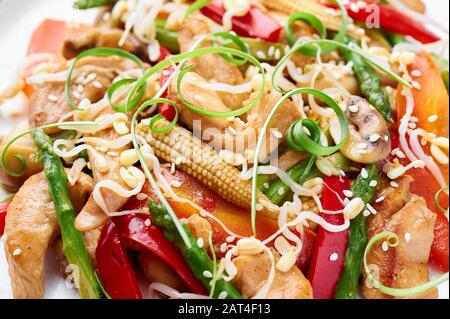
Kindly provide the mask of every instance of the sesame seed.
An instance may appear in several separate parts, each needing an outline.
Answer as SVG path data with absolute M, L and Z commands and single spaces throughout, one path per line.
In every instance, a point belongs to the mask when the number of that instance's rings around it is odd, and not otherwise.
M 329 260 L 332 261 L 336 261 L 338 258 L 338 254 L 335 252 L 333 253 L 329 256 Z
M 136 199 L 141 201 L 147 199 L 148 197 L 148 195 L 143 193 L 140 193 L 136 195 Z
M 353 104 L 354 105 L 351 105 L 347 108 L 351 111 L 349 112 L 356 113 L 360 110 L 359 109 L 358 106 Z
M 393 181 L 392 182 L 391 180 L 390 185 L 395 188 L 399 187 L 399 184 L 397 182 Z
M 352 197 L 353 196 L 353 192 L 349 190 L 344 190 L 343 193 L 346 197 Z
M 415 77 L 420 77 L 422 74 L 423 73 L 419 70 L 413 70 L 412 72 L 411 70 L 411 75 Z
M 20 248 L 18 248 L 14 250 L 12 255 L 15 256 L 17 256 L 21 254 L 22 252 Z
M 385 196 L 382 196 L 378 198 L 374 201 L 377 203 L 382 202 L 385 198 Z
M 259 50 L 259 51 L 256 52 L 256 54 L 257 58 L 261 59 L 265 59 L 266 57 L 265 53 L 264 52 Z
M 229 236 L 226 238 L 226 242 L 229 243 L 234 242 L 236 238 L 233 236 Z
M 58 97 L 54 95 L 48 95 L 48 100 L 51 102 L 56 102 L 58 101 Z
M 388 251 L 389 247 L 388 243 L 386 242 L 388 241 L 384 241 L 382 244 L 382 250 L 386 252 Z
M 374 187 L 376 187 L 378 183 L 376 180 L 372 180 L 371 182 L 370 180 L 369 186 Z
M 272 129 L 274 130 L 270 130 L 272 131 L 272 135 L 277 139 L 281 139 L 283 136 L 283 134 L 276 129 Z
M 221 253 L 225 253 L 227 249 L 228 245 L 227 247 L 227 243 L 223 243 L 221 244 L 219 249 Z
M 404 234 L 404 238 L 406 242 L 410 242 L 411 238 L 411 234 L 407 232 Z
M 369 141 L 373 143 L 377 142 L 380 138 L 381 136 L 378 134 L 373 134 L 369 137 Z
M 433 123 L 431 122 L 435 122 L 438 118 L 438 115 L 432 115 L 428 117 L 428 122 Z
M 203 237 L 202 239 L 201 237 L 197 239 L 197 244 L 199 248 L 203 248 L 204 246 L 204 242 Z
M 365 143 L 360 143 L 355 147 L 359 150 L 366 150 L 368 147 L 369 146 Z
M 203 276 L 206 278 L 212 278 L 213 276 L 211 272 L 207 270 L 206 269 L 203 273 Z
M 269 51 L 268 49 L 268 54 L 269 56 L 273 56 L 275 51 L 275 47 L 274 46 L 270 46 Z
M 364 210 L 363 212 L 363 216 L 366 217 L 370 216 L 371 212 L 368 210 Z
M 369 204 L 366 205 L 366 206 L 369 211 L 373 214 L 376 214 L 377 212 L 373 206 Z
M 415 89 L 419 90 L 421 89 L 421 85 L 416 81 L 413 81 L 411 84 Z
M 268 184 L 267 182 L 263 184 L 263 186 L 266 190 L 267 189 L 270 187 L 269 182 Z
M 385 134 L 384 139 L 386 142 L 389 141 L 389 137 L 390 136 L 386 135 Z
M 92 84 L 95 88 L 99 88 L 99 89 L 103 87 L 102 83 L 96 80 L 96 82 L 95 80 Z
M 170 182 L 171 186 L 172 186 L 176 188 L 182 187 L 181 186 L 181 182 L 176 180 Z
M 225 299 L 227 296 L 228 295 L 226 291 L 222 291 L 218 296 L 218 299 Z
M 144 222 L 144 225 L 148 227 L 151 225 L 151 221 L 148 217 Z
M 364 179 L 368 178 L 369 175 L 366 169 L 364 167 L 361 171 L 361 177 Z
M 275 51 L 274 59 L 275 58 L 277 60 L 279 60 L 281 57 L 281 52 L 279 48 L 278 47 Z
M 277 192 L 279 195 L 283 195 L 284 193 L 284 187 L 280 187 Z

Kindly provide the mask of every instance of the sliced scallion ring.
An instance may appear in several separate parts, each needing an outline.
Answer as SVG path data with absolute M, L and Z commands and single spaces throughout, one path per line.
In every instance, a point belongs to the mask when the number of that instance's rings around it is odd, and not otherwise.
M 443 192 L 448 192 L 450 187 L 446 186 L 437 191 L 435 195 L 434 200 L 436 206 L 443 214 L 447 213 L 447 209 L 445 209 L 440 205 L 439 200 L 440 194 Z
M 174 102 L 168 99 L 162 98 L 157 98 L 150 100 L 148 103 L 152 105 L 156 104 L 165 103 L 171 105 L 175 110 L 175 116 L 173 120 L 167 125 L 163 127 L 155 127 L 155 124 L 160 120 L 165 118 L 162 114 L 158 114 L 154 116 L 150 119 L 149 127 L 153 132 L 158 133 L 165 133 L 171 130 L 175 126 L 178 121 L 179 114 L 177 106 Z
M 118 105 L 113 103 L 112 101 L 114 92 L 120 87 L 127 85 L 129 85 L 137 81 L 137 80 L 132 78 L 128 78 L 126 79 L 122 79 L 113 83 L 108 89 L 107 92 L 107 98 L 112 109 L 117 112 L 126 112 L 126 108 L 125 105 Z M 133 104 L 138 104 L 142 99 L 145 93 L 145 87 L 140 87 L 142 88 L 138 91 L 136 96 L 132 101 Z

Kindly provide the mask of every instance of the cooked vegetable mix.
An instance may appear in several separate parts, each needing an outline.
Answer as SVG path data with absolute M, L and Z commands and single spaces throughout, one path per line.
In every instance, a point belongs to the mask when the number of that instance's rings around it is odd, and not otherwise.
M 448 57 L 444 56 L 448 31 L 422 14 L 426 9 L 421 1 L 209 0 L 187 1 L 156 0 L 76 0 L 72 7 L 99 13 L 93 23 L 76 25 L 47 19 L 32 34 L 27 56 L 16 83 L 0 94 L 0 104 L 23 106 L 2 108 L 2 117 L 23 117 L 23 121 L 0 139 L 0 184 L 11 194 L 0 204 L 0 228 L 9 270 L 13 298 L 43 298 L 45 294 L 45 253 L 52 246 L 62 272 L 84 298 L 141 299 L 145 298 L 190 299 L 196 298 L 237 299 L 330 299 L 381 298 L 439 298 L 437 286 L 448 280 L 448 111 Z M 437 279 L 430 279 L 428 265 L 436 266 L 442 273 Z M 370 9 L 379 10 L 379 21 L 372 21 Z M 140 289 L 147 283 L 148 294 Z

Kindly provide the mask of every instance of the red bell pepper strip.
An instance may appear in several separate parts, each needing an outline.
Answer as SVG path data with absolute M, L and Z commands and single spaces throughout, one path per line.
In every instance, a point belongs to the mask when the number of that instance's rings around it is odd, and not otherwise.
M 165 103 L 162 103 L 158 108 L 158 113 L 164 116 L 167 120 L 171 122 L 175 118 L 176 114 L 176 112 L 173 106 L 169 104 Z M 163 70 L 161 74 L 160 81 L 160 87 L 161 87 L 166 84 L 168 80 L 173 73 L 175 69 L 171 66 Z M 169 95 L 167 90 L 163 93 L 162 97 L 165 98 L 169 98 Z
M 431 249 L 430 262 L 444 272 L 449 272 L 449 222 L 445 216 L 445 215 L 441 213 L 437 213 L 437 217 L 435 222 L 434 231 L 434 240 Z
M 317 239 L 317 234 L 311 230 L 305 227 L 303 235 L 301 238 L 302 240 L 302 252 L 298 255 L 296 263 L 297 267 L 303 272 L 301 273 L 307 273 L 314 253 L 314 249 L 316 245 Z
M 330 232 L 320 227 L 318 232 L 316 245 L 315 245 L 309 271 L 307 276 L 311 283 L 313 290 L 314 299 L 329 299 L 334 298 L 336 287 L 342 273 L 347 246 L 348 230 L 336 233 Z M 324 178 L 325 185 L 321 199 L 324 210 L 342 210 L 343 206 L 336 193 L 342 198 L 344 198 L 343 191 L 350 188 L 348 180 L 333 176 Z M 344 219 L 343 214 L 328 214 L 322 213 L 320 214 L 329 224 L 340 225 L 344 224 Z M 331 256 L 335 257 L 337 253 L 337 259 L 332 258 Z
M 160 62 L 164 60 L 168 57 L 172 55 L 170 51 L 165 47 L 161 45 L 160 46 L 160 55 L 157 62 Z
M 374 15 L 379 14 L 379 18 L 380 26 L 385 29 L 392 32 L 404 35 L 408 35 L 423 43 L 432 43 L 440 40 L 440 37 L 436 35 L 425 27 L 423 24 L 412 17 L 400 11 L 391 5 L 373 1 L 374 0 L 365 0 L 367 7 L 358 9 L 356 4 L 360 0 L 350 0 L 345 6 L 349 16 L 356 20 L 360 21 L 364 23 L 372 22 Z M 332 7 L 337 8 L 336 4 L 326 3 L 326 5 Z M 376 8 L 377 10 L 373 9 L 371 8 Z
M 0 236 L 2 236 L 4 232 L 5 224 L 5 220 L 7 212 L 7 209 L 11 201 L 7 201 L 0 204 Z
M 98 273 L 104 288 L 112 299 L 142 299 L 142 295 L 135 275 L 119 236 L 116 225 L 110 220 L 105 226 L 102 231 L 96 251 L 96 257 Z
M 281 34 L 283 28 L 277 20 L 265 14 L 259 9 L 255 7 L 251 7 L 249 12 L 245 15 L 241 17 L 232 17 L 232 30 L 240 36 L 255 38 L 270 42 L 279 42 Z M 201 9 L 202 13 L 217 23 L 222 24 L 223 16 L 225 12 L 224 6 L 222 0 L 214 0 L 214 1 Z
M 136 247 L 137 244 L 154 253 L 175 270 L 193 293 L 207 295 L 207 292 L 203 286 L 195 277 L 191 270 L 174 244 L 167 239 L 157 227 L 151 224 L 149 226 L 145 225 L 145 220 L 149 217 L 142 214 L 130 214 L 114 218 L 114 221 L 117 226 L 121 238 L 128 239 L 129 246 Z

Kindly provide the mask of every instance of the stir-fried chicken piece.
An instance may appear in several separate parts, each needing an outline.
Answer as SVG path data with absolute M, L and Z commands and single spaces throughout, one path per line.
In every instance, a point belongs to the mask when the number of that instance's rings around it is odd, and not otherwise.
M 248 112 L 247 123 L 238 118 L 231 119 L 213 118 L 197 114 L 188 109 L 178 97 L 177 88 L 177 80 L 175 77 L 171 82 L 169 88 L 169 93 L 180 108 L 180 120 L 192 130 L 196 121 L 201 120 L 202 140 L 208 142 L 218 150 L 226 149 L 235 153 L 239 153 L 245 155 L 246 149 L 255 150 L 259 132 L 272 109 L 281 97 L 279 94 L 271 92 L 265 92 L 253 109 Z M 220 99 L 216 93 L 202 87 L 201 84 L 207 83 L 201 76 L 193 72 L 188 72 L 182 80 L 180 93 L 187 102 L 205 110 L 220 112 L 226 112 L 230 110 Z M 266 139 L 261 153 L 263 158 L 272 153 L 284 139 L 287 131 L 291 124 L 300 118 L 300 113 L 295 105 L 292 101 L 287 100 L 278 110 L 271 122 L 266 133 Z M 281 134 L 281 137 L 276 138 L 277 133 Z M 194 130 L 199 129 L 198 124 Z M 254 99 L 253 95 L 248 99 Z
M 129 188 L 120 176 L 120 169 L 122 165 L 120 162 L 120 157 L 116 155 L 129 148 L 125 146 L 114 150 L 116 154 L 112 154 L 108 152 L 104 152 L 98 151 L 99 154 L 105 158 L 107 164 L 106 168 L 97 166 L 101 163 L 96 162 L 96 155 L 91 152 L 89 154 L 89 158 L 95 182 L 97 183 L 104 180 L 110 180 L 117 183 L 125 189 Z M 96 203 L 92 194 L 88 201 L 76 219 L 75 226 L 82 232 L 95 229 L 105 224 L 109 217 Z M 114 192 L 108 189 L 101 189 L 100 191 L 105 202 L 108 212 L 117 212 L 129 199 L 118 195 Z M 92 134 L 91 136 L 109 141 L 115 140 L 120 137 L 112 127 Z M 104 116 L 113 112 L 110 108 L 106 108 L 99 116 Z M 94 147 L 97 145 L 87 142 Z
M 224 83 L 232 85 L 238 85 L 244 83 L 244 78 L 241 72 L 237 66 L 226 61 L 223 58 L 216 54 L 209 54 L 189 60 L 189 64 L 193 65 L 192 71 L 198 74 L 203 78 L 210 82 Z M 180 51 L 183 52 L 189 51 L 194 44 L 202 37 L 212 32 L 207 22 L 200 16 L 195 15 L 186 20 L 179 33 L 179 37 Z M 248 98 L 248 94 L 231 94 L 218 92 L 218 94 L 226 106 L 231 109 L 235 109 L 239 108 L 243 105 L 243 101 Z M 206 41 L 204 46 L 210 46 L 212 42 Z
M 241 293 L 244 298 L 250 298 L 256 295 L 256 294 L 266 282 L 270 273 L 271 261 L 265 252 L 256 256 L 242 255 L 233 259 L 233 263 L 237 266 L 238 272 L 232 282 Z M 312 299 L 312 288 L 309 282 L 295 265 L 287 272 L 281 272 L 277 270 L 272 284 L 266 298 L 269 299 Z M 281 257 L 276 251 L 272 249 L 276 262 Z
M 72 97 L 76 106 L 82 99 L 86 98 L 93 103 L 98 101 L 103 98 L 107 90 L 118 73 L 136 66 L 132 65 L 129 61 L 113 57 L 102 58 L 96 57 L 88 57 L 79 61 L 76 66 L 72 80 Z M 44 125 L 58 122 L 64 116 L 73 111 L 67 101 L 65 94 L 65 83 L 59 82 L 46 82 L 36 87 L 35 92 L 31 98 L 29 118 L 31 127 L 38 127 Z
M 395 232 L 399 237 L 399 244 L 395 248 L 383 249 L 383 243 L 377 243 L 368 254 L 368 264 L 373 268 L 374 274 L 382 284 L 389 287 L 398 288 L 409 288 L 421 285 L 429 281 L 427 262 L 429 258 L 431 246 L 434 238 L 434 223 L 437 216 L 428 209 L 424 198 L 409 194 L 409 184 L 411 179 L 405 176 L 400 182 L 400 187 L 396 188 L 390 187 L 384 188 L 382 192 L 386 197 L 383 202 L 375 207 L 378 213 L 369 219 L 368 225 L 369 229 L 369 238 L 383 231 Z M 391 298 L 370 285 L 364 272 L 364 280 L 362 286 L 363 295 L 367 298 Z M 437 289 L 433 288 L 420 295 L 413 296 L 409 298 L 437 298 Z
M 147 59 L 147 49 L 144 43 L 143 43 L 136 37 L 132 34 L 129 34 L 123 44 L 124 45 L 119 45 L 120 39 L 122 38 L 124 31 L 119 29 L 102 27 L 103 28 L 93 28 L 89 31 L 81 35 L 74 36 L 66 40 L 63 47 L 62 54 L 66 59 L 70 59 L 74 58 L 87 49 L 104 47 L 115 48 L 119 48 L 132 53 L 138 56 L 143 60 Z
M 180 92 L 184 99 L 191 104 L 199 108 L 210 111 L 219 112 L 227 112 L 231 111 L 221 99 L 217 93 L 202 87 L 202 84 L 207 84 L 207 81 L 203 77 L 198 74 L 193 72 L 189 72 L 184 77 L 181 83 Z M 222 130 L 231 126 L 235 127 L 242 123 L 241 121 L 237 120 L 231 122 L 226 119 L 220 118 L 214 118 L 200 115 L 188 109 L 179 98 L 177 91 L 177 79 L 175 76 L 169 85 L 169 93 L 172 98 L 180 108 L 180 120 L 190 128 L 192 129 L 196 120 L 201 120 L 202 129 L 213 127 Z
M 13 294 L 15 298 L 42 298 L 44 294 L 44 261 L 46 252 L 49 245 L 59 232 L 54 206 L 48 188 L 48 184 L 43 171 L 29 178 L 14 197 L 8 209 L 8 213 L 6 217 L 5 232 L 6 236 L 5 249 L 8 262 Z M 87 174 L 81 174 L 79 180 L 72 186 L 68 185 L 72 202 L 77 212 L 81 209 L 93 187 L 92 179 Z
M 146 250 L 139 252 L 138 261 L 145 275 L 151 283 L 156 282 L 164 284 L 172 288 L 182 292 L 189 291 L 185 284 L 173 268 L 172 268 L 165 262 L 159 257 L 153 253 Z

